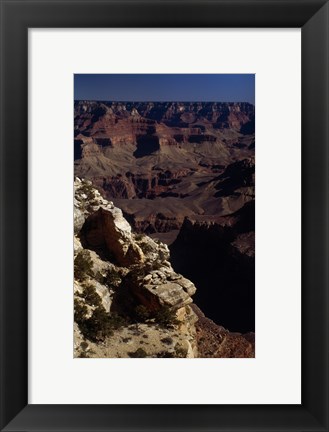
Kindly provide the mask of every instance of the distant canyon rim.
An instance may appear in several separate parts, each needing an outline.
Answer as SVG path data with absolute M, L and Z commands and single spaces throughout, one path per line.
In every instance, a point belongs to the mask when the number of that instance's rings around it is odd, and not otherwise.
M 122 210 L 125 217 L 137 233 L 144 233 L 169 245 L 172 265 L 175 270 L 194 282 L 197 288 L 194 301 L 206 316 L 231 331 L 246 333 L 255 331 L 255 106 L 249 103 L 189 102 L 140 102 L 74 101 L 74 154 L 75 176 L 90 180 L 103 196 Z

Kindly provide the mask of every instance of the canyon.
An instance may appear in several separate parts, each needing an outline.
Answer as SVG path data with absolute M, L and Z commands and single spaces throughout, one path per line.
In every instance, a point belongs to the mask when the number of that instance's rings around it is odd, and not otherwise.
M 195 303 L 191 309 L 198 318 L 194 325 L 198 340 L 215 326 L 228 330 L 218 332 L 218 340 L 230 330 L 233 340 L 235 332 L 249 335 L 244 341 L 249 357 L 255 328 L 255 106 L 249 103 L 189 102 L 140 102 L 74 101 L 74 169 L 76 177 L 90 181 L 93 187 L 107 200 L 122 211 L 123 216 L 136 235 L 146 235 L 154 241 L 167 245 L 173 270 L 191 281 L 197 288 L 193 298 Z M 90 234 L 96 252 L 105 248 L 96 242 L 99 234 Z M 200 308 L 200 312 L 193 311 L 193 307 Z

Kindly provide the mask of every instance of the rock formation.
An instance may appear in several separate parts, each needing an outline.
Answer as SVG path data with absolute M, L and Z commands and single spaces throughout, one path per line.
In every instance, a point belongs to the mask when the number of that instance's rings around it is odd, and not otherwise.
M 196 292 L 196 287 L 191 281 L 173 270 L 169 260 L 170 256 L 168 246 L 145 235 L 133 233 L 129 224 L 123 216 L 121 210 L 102 197 L 89 181 L 76 178 L 74 184 L 75 191 L 74 206 L 74 261 L 75 277 L 74 288 L 75 310 L 74 340 L 75 344 L 75 357 L 142 357 L 159 358 L 163 357 L 182 358 L 207 357 L 252 357 L 254 352 L 253 344 L 244 337 L 233 334 L 213 323 L 212 328 L 218 336 L 215 347 L 207 320 L 199 309 L 193 304 L 192 299 Z
M 217 190 L 215 183 L 218 177 L 226 172 L 229 165 L 254 156 L 254 106 L 247 103 L 181 103 L 177 102 L 135 103 L 75 101 L 75 175 L 90 179 L 100 192 L 122 209 L 136 231 L 149 233 L 167 233 L 179 230 L 185 217 L 201 214 L 227 214 L 238 210 L 249 199 L 247 189 L 221 196 L 222 190 Z M 226 189 L 231 190 L 229 184 L 222 183 Z
M 148 345 L 147 356 L 174 356 L 176 347 L 180 356 L 223 357 L 254 356 L 255 291 L 255 107 L 249 103 L 181 102 L 112 102 L 76 101 L 74 108 L 74 145 L 75 175 L 86 180 L 76 180 L 75 222 L 76 266 L 79 275 L 79 267 L 85 268 L 76 279 L 79 338 L 100 356 L 141 356 L 143 352 L 133 353 L 145 343 L 142 333 L 146 331 L 152 341 L 170 338 L 174 342 L 168 346 L 159 342 Z M 135 348 L 130 350 L 124 343 L 120 343 L 120 337 Z
M 193 303 L 192 308 L 198 318 L 196 325 L 196 331 L 199 357 L 206 358 L 251 358 L 255 357 L 255 334 L 251 332 L 244 334 L 230 332 L 223 327 L 215 324 L 213 321 L 206 317 L 200 309 Z
M 170 247 L 173 266 L 177 270 L 194 281 L 198 289 L 194 299 L 200 308 L 207 313 L 207 317 L 212 319 L 233 331 L 248 332 L 255 331 L 255 200 L 250 200 L 241 209 L 231 215 L 207 217 L 200 216 L 192 218 L 186 218 L 176 239 Z
M 124 218 L 120 209 L 101 197 L 98 191 L 91 187 L 91 182 L 75 178 L 75 297 L 75 356 L 115 357 L 194 357 L 198 354 L 195 335 L 196 316 L 190 307 L 196 289 L 193 283 L 173 270 L 169 261 L 169 251 L 167 246 L 144 235 L 133 234 L 130 225 Z

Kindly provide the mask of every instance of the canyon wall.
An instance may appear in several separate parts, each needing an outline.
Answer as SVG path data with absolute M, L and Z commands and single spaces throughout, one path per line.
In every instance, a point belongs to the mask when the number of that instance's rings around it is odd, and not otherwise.
M 207 320 L 212 320 L 214 324 L 238 333 L 247 334 L 255 331 L 255 226 L 255 107 L 250 103 L 182 102 L 110 102 L 76 101 L 74 107 L 74 141 L 75 175 L 90 181 L 99 194 L 122 211 L 122 216 L 130 226 L 134 236 L 147 236 L 157 243 L 168 245 L 171 251 L 171 269 L 189 278 L 198 288 L 193 298 L 206 317 L 198 320 L 197 330 L 201 322 L 208 323 L 205 328 L 214 328 Z M 84 248 L 96 253 L 100 250 L 101 257 L 120 266 L 138 265 L 137 248 L 132 245 L 123 260 L 118 251 L 108 249 L 109 240 L 104 230 L 109 224 L 108 217 L 102 210 L 88 218 L 79 232 L 79 240 Z M 140 284 L 131 275 L 125 279 L 125 284 L 134 287 Z M 136 289 L 131 288 L 128 294 L 138 297 Z

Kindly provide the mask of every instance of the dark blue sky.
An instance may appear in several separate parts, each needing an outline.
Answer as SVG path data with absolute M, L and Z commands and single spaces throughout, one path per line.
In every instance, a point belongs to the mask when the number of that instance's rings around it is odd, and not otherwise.
M 97 100 L 120 101 L 190 101 L 195 102 L 199 101 L 238 102 L 250 102 L 254 104 L 255 100 L 255 74 L 75 74 L 74 79 L 74 96 L 75 100 Z

